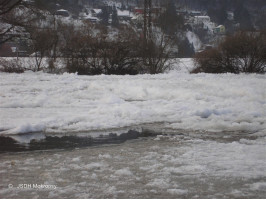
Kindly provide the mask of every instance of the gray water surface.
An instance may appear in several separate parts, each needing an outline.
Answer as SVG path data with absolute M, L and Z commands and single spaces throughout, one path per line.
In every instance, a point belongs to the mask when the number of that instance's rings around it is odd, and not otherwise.
M 265 137 L 254 137 L 248 134 L 237 136 L 233 134 L 224 135 L 200 134 L 178 134 L 134 139 L 117 144 L 104 144 L 96 146 L 58 150 L 60 149 L 43 150 L 0 154 L 0 198 L 6 198 L 266 198 L 266 164 Z

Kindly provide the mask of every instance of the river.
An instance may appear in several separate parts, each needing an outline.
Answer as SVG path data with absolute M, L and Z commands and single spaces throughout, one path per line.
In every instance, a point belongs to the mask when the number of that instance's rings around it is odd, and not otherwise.
M 168 134 L 145 137 L 140 136 L 129 140 L 121 140 L 114 142 L 103 142 L 97 145 L 69 146 L 54 148 L 28 149 L 28 151 L 21 149 L 14 152 L 8 151 L 0 154 L 0 196 L 6 198 L 266 198 L 266 152 L 265 147 L 266 141 L 265 137 L 251 133 L 199 133 L 179 132 Z

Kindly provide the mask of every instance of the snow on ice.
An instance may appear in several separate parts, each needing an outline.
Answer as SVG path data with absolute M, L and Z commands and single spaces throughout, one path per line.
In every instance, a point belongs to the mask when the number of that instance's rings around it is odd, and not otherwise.
M 265 88 L 266 82 L 265 75 L 249 74 L 236 75 L 232 74 L 202 74 L 192 75 L 184 71 L 173 70 L 166 74 L 129 76 L 80 76 L 73 74 L 54 75 L 52 74 L 27 72 L 23 74 L 13 74 L 1 73 L 0 84 L 1 88 L 0 95 L 0 125 L 1 135 L 11 135 L 23 133 L 38 132 L 49 134 L 69 132 L 73 133 L 115 129 L 130 127 L 140 127 L 145 124 L 163 123 L 164 127 L 170 129 L 201 130 L 217 132 L 226 131 L 233 131 L 266 132 L 266 92 Z M 190 63 L 190 61 L 186 60 L 182 64 Z

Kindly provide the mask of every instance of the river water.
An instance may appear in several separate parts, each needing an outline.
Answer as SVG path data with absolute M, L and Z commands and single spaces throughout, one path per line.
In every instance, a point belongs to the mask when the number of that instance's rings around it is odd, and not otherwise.
M 152 137 L 138 137 L 118 142 L 113 142 L 69 148 L 50 148 L 38 150 L 7 152 L 0 154 L 0 198 L 7 198 L 266 198 L 266 141 L 265 136 L 247 133 L 229 133 L 225 134 L 203 133 L 180 133 L 176 134 L 159 135 Z

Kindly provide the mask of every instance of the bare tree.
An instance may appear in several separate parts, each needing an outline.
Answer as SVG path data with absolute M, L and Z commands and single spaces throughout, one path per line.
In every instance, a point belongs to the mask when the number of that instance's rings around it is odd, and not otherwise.
M 27 2 L 25 2 L 21 0 L 9 0 L 7 4 L 7 0 L 0 0 L 1 1 L 0 18 L 1 25 L 0 36 L 0 43 L 4 43 L 13 39 L 14 38 L 21 37 L 29 28 L 32 29 L 37 23 L 35 22 L 39 21 L 44 18 L 44 17 L 38 9 L 33 5 Z
M 217 73 L 224 73 L 228 72 L 233 73 L 266 73 L 266 34 L 263 32 L 239 32 L 234 35 L 226 37 L 226 38 L 217 48 L 209 50 L 196 54 L 195 61 L 198 66 L 193 72 L 198 73 L 198 72 Z
M 22 0 L 0 0 L 0 16 L 5 14 L 9 12 L 13 9 L 20 4 L 21 4 Z
M 143 64 L 145 67 L 145 71 L 151 74 L 153 74 L 162 73 L 171 68 L 171 62 L 170 64 L 171 54 L 171 46 L 173 46 L 173 42 L 174 42 L 170 37 L 159 31 L 157 32 L 153 32 L 151 39 L 147 43 L 146 47 L 144 47 L 142 55 L 142 60 Z
M 133 75 L 136 74 L 141 73 L 140 62 L 141 61 L 139 53 L 140 51 L 140 45 L 139 45 L 141 42 L 137 35 L 132 29 L 128 27 L 124 27 L 123 29 L 120 29 L 118 36 L 115 40 L 109 41 L 107 40 L 105 43 L 105 47 L 103 48 L 104 52 L 102 55 L 103 59 L 104 71 L 107 74 L 121 74 L 119 75 L 129 74 Z
M 16 7 L 20 4 L 21 4 L 22 0 L 0 0 L 0 22 L 5 22 L 4 17 L 6 15 Z M 9 40 L 12 39 L 13 36 L 10 36 L 6 38 L 4 38 L 5 35 L 11 31 L 14 27 L 15 26 L 8 24 L 10 25 L 3 25 L 3 23 L 1 29 L 0 34 L 0 38 L 3 38 L 0 40 L 0 44 L 3 43 L 4 43 Z
M 41 69 L 41 64 L 44 57 L 44 56 L 48 56 L 51 51 L 53 47 L 54 40 L 50 38 L 52 38 L 54 33 L 49 29 L 35 29 L 31 31 L 31 46 L 33 50 L 36 63 L 36 67 L 35 67 L 34 71 L 40 71 Z
M 68 65 L 67 66 L 69 72 L 77 72 L 84 75 L 92 75 L 104 73 L 105 74 L 136 74 L 140 72 L 138 68 L 140 60 L 139 51 L 139 43 L 138 38 L 132 30 L 128 28 L 124 28 L 124 29 L 120 31 L 117 38 L 109 38 L 104 29 L 99 29 L 97 35 L 95 35 L 92 33 L 81 31 L 73 31 L 73 29 L 68 31 L 64 31 L 64 35 L 66 43 L 63 49 L 64 56 L 67 60 Z

